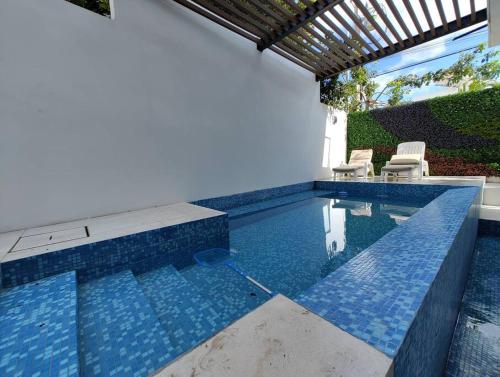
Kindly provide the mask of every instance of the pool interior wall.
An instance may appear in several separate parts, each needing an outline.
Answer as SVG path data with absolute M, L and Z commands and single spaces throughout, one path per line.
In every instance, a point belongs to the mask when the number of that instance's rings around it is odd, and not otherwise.
M 445 358 L 443 349 L 448 349 L 453 325 L 461 295 L 460 286 L 464 278 L 459 279 L 457 288 L 446 302 L 445 318 L 435 310 L 436 300 L 455 278 L 457 269 L 462 272 L 468 268 L 466 261 L 471 252 L 477 226 L 477 211 L 474 205 L 479 189 L 470 187 L 460 188 L 441 185 L 378 184 L 348 182 L 309 182 L 307 183 L 207 200 L 196 202 L 212 208 L 230 211 L 236 206 L 241 207 L 264 200 L 286 201 L 286 196 L 292 194 L 312 195 L 305 192 L 315 189 L 314 195 L 326 192 L 359 196 L 402 198 L 408 197 L 435 199 L 403 225 L 388 234 L 365 251 L 312 287 L 310 292 L 304 293 L 297 301 L 334 324 L 374 346 L 394 358 L 397 375 L 410 375 L 415 368 L 428 368 L 421 375 L 429 375 L 443 369 Z M 168 229 L 152 233 L 156 237 L 132 235 L 111 240 L 108 248 L 101 249 L 99 244 L 38 256 L 28 261 L 0 267 L 5 286 L 12 286 L 67 271 L 76 270 L 80 282 L 94 283 L 96 278 L 125 270 L 120 278 L 126 288 L 109 291 L 96 299 L 103 304 L 108 300 L 117 300 L 118 309 L 125 310 L 130 303 L 117 293 L 135 284 L 126 273 L 127 268 L 143 274 L 179 258 L 179 267 L 187 266 L 194 252 L 213 247 L 228 248 L 228 216 L 213 217 L 214 224 L 207 222 L 189 226 L 187 235 L 181 225 L 172 232 Z M 376 250 L 388 246 L 387 241 L 399 250 L 379 260 L 389 269 L 395 263 L 397 268 L 391 268 L 390 286 L 384 284 L 360 289 L 360 280 L 345 271 L 355 271 L 362 258 L 377 256 Z M 361 326 L 357 326 L 350 304 L 354 309 L 361 290 L 371 298 L 382 297 L 393 302 L 400 309 L 384 313 L 362 311 Z M 155 339 L 147 344 L 160 347 L 158 353 L 145 351 L 143 355 L 158 355 L 156 360 L 145 359 L 147 373 L 174 357 L 171 351 L 177 345 Z M 411 250 L 430 247 L 435 258 L 424 260 L 409 259 L 410 265 L 398 254 L 401 244 Z M 324 296 L 329 282 L 340 277 L 344 284 L 333 293 L 351 295 L 351 303 L 335 301 L 334 295 Z M 37 356 L 53 368 L 62 362 L 70 373 L 75 366 L 51 351 L 45 350 L 44 357 Z M 8 362 L 20 357 L 25 361 L 29 359 L 28 355 L 5 353 L 10 346 L 2 343 L 0 367 L 13 368 Z M 411 266 L 419 284 L 411 280 L 413 287 L 406 291 L 404 285 L 406 277 L 399 269 Z M 122 249 L 140 250 L 142 257 L 134 260 L 134 254 L 121 254 L 122 246 L 112 246 L 113 241 L 120 245 L 121 238 L 127 239 Z M 351 310 L 351 324 L 346 327 L 344 322 L 349 316 L 331 316 L 337 310 Z M 399 327 L 389 329 L 377 321 L 389 316 Z M 155 313 L 154 303 L 150 309 L 138 314 L 140 318 L 149 318 Z M 427 335 L 438 331 L 439 343 Z M 387 338 L 377 338 L 377 331 L 386 332 Z M 165 244 L 177 245 L 173 254 Z M 314 307 L 322 297 L 325 307 Z M 140 241 L 141 247 L 135 249 L 136 236 Z M 104 315 L 102 325 L 111 326 Z M 161 254 L 151 256 L 159 246 Z M 125 361 L 123 372 L 130 372 Z M 125 318 L 132 324 L 137 322 L 130 318 Z M 95 360 L 90 354 L 85 360 Z M 147 281 L 144 276 L 137 281 Z M 243 213 L 235 211 L 235 217 Z M 458 237 L 462 242 L 453 242 Z M 434 347 L 429 342 L 438 343 Z M 22 286 L 16 289 L 23 292 Z
M 500 222 L 493 222 L 488 224 L 480 224 L 484 227 L 479 233 L 464 295 L 462 301 L 460 312 L 449 353 L 445 377 L 469 377 L 500 376 Z

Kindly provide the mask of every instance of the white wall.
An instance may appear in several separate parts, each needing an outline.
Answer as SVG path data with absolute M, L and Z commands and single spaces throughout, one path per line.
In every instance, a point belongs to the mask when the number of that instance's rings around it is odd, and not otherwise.
M 110 20 L 61 0 L 1 0 L 0 8 L 0 231 L 5 231 L 163 204 L 197 199 L 301 182 L 328 175 L 329 169 L 321 165 L 328 109 L 319 103 L 319 87 L 312 74 L 269 51 L 259 54 L 254 44 L 171 1 L 151 0 L 115 0 L 116 20 Z

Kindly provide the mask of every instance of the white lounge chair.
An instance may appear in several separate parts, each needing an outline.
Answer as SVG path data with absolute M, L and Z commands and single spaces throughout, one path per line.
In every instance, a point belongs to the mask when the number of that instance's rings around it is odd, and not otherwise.
M 381 174 L 383 179 L 387 179 L 388 174 L 392 174 L 396 176 L 406 175 L 410 181 L 415 172 L 421 180 L 424 174 L 429 176 L 429 171 L 428 162 L 424 160 L 426 146 L 424 142 L 406 142 L 398 145 L 397 150 L 397 154 L 392 156 L 390 161 L 386 161 L 386 166 L 382 168 Z
M 337 174 L 346 175 L 346 174 L 350 175 L 352 174 L 355 180 L 360 174 L 363 178 L 367 178 L 369 173 L 374 174 L 373 165 L 371 161 L 373 153 L 373 149 L 368 149 L 366 150 L 352 150 L 350 157 L 348 164 L 342 164 L 332 169 L 333 173 L 333 177 L 335 181 Z

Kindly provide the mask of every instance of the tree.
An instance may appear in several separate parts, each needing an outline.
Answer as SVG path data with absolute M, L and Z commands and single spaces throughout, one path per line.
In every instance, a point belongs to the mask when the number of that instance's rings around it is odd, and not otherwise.
M 412 74 L 402 75 L 391 81 L 375 96 L 377 85 L 373 79 L 375 73 L 362 66 L 357 67 L 331 78 L 322 80 L 320 87 L 321 102 L 349 112 L 366 110 L 382 104 L 380 100 L 382 95 L 387 96 L 387 105 L 394 106 L 402 103 L 406 95 L 410 93 L 412 89 L 432 84 L 458 88 L 459 91 L 472 91 L 484 89 L 495 84 L 500 76 L 500 63 L 496 57 L 500 52 L 496 50 L 485 52 L 486 48 L 485 44 L 480 44 L 471 52 L 461 54 L 458 60 L 449 67 L 419 75 Z
M 75 4 L 94 12 L 100 14 L 109 18 L 111 13 L 110 8 L 109 0 L 66 0 L 68 1 Z
M 349 112 L 369 109 L 373 104 L 372 98 L 378 85 L 373 81 L 373 72 L 369 71 L 363 66 L 358 66 L 347 72 L 344 72 L 336 76 L 321 81 L 320 86 L 320 92 L 321 102 Z
M 412 74 L 408 75 L 402 75 L 388 83 L 386 88 L 388 96 L 388 104 L 392 106 L 400 104 L 404 96 L 410 92 L 412 88 L 418 88 L 432 84 L 458 88 L 459 91 L 468 91 L 481 90 L 494 84 L 500 75 L 500 63 L 496 58 L 500 51 L 494 50 L 484 53 L 486 46 L 480 43 L 472 52 L 466 53 L 462 53 L 457 61 L 448 68 L 440 69 L 433 72 L 428 72 L 420 76 Z

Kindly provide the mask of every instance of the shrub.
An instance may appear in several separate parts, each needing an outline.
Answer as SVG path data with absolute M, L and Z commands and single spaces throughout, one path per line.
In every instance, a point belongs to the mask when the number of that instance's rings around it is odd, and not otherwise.
M 427 145 L 426 158 L 429 162 L 431 175 L 500 175 L 500 86 L 478 92 L 470 92 L 432 99 L 396 107 L 348 114 L 347 137 L 347 146 L 348 154 L 354 149 L 374 148 L 373 162 L 376 174 L 380 174 L 380 169 L 396 151 L 397 144 L 404 141 L 425 141 Z
M 462 93 L 443 97 L 433 98 L 428 101 L 431 111 L 437 119 L 467 135 L 477 135 L 500 142 L 500 86 L 483 90 L 484 91 Z

